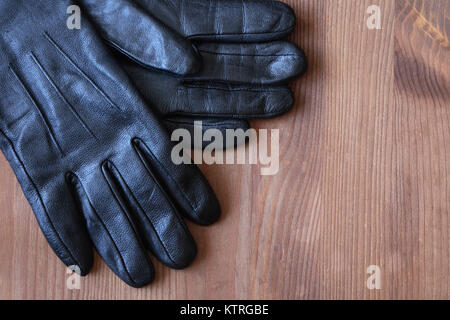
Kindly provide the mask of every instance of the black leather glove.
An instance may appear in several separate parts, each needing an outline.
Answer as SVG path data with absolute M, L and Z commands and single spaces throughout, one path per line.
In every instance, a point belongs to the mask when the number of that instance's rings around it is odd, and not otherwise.
M 121 53 L 119 59 L 146 100 L 164 120 L 169 129 L 185 128 L 193 132 L 193 120 L 202 120 L 204 129 L 215 128 L 221 130 L 241 128 L 245 130 L 249 127 L 247 119 L 274 117 L 289 111 L 293 104 L 293 98 L 286 82 L 302 74 L 306 68 L 305 54 L 293 43 L 279 40 L 291 33 L 295 25 L 295 14 L 290 7 L 278 1 L 257 0 L 80 0 L 82 4 L 108 42 Z M 185 76 L 181 77 L 156 69 L 160 69 Z
M 69 30 L 66 26 L 67 8 L 72 4 L 70 0 L 1 0 L 0 6 L 0 147 L 14 170 L 47 240 L 60 259 L 67 265 L 78 265 L 83 275 L 89 272 L 93 261 L 92 244 L 111 269 L 130 286 L 139 287 L 151 282 L 155 273 L 146 252 L 146 248 L 170 268 L 182 268 L 188 265 L 196 255 L 196 246 L 179 212 L 195 222 L 204 225 L 212 224 L 219 216 L 219 205 L 209 185 L 195 166 L 173 164 L 170 157 L 172 145 L 166 131 L 145 105 L 123 71 L 110 56 L 110 51 L 87 21 L 83 19 L 82 30 Z

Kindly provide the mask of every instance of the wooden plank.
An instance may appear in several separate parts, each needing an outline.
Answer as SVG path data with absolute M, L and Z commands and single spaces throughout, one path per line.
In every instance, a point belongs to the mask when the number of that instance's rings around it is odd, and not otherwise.
M 0 298 L 5 299 L 260 299 L 421 299 L 449 299 L 450 117 L 448 15 L 450 4 L 447 0 L 370 0 L 286 0 L 295 10 L 299 19 L 297 29 L 291 39 L 306 50 L 309 60 L 309 73 L 292 85 L 296 98 L 296 106 L 290 113 L 276 119 L 252 122 L 255 128 L 280 128 L 280 172 L 274 176 L 260 176 L 260 167 L 251 165 L 201 166 L 215 190 L 223 207 L 223 218 L 215 225 L 207 228 L 188 224 L 199 246 L 199 255 L 191 267 L 181 271 L 169 270 L 155 260 L 157 278 L 153 284 L 143 289 L 133 289 L 124 284 L 97 257 L 92 273 L 81 281 L 81 290 L 66 290 L 66 269 L 48 246 L 6 160 L 0 155 Z M 367 9 L 372 4 L 381 8 L 382 30 L 369 30 L 366 25 Z M 366 285 L 369 265 L 379 265 L 381 272 L 381 290 L 369 290 Z

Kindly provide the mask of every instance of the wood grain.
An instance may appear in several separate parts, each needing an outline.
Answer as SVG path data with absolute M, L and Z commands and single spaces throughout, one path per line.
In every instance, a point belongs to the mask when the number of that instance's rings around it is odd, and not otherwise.
M 252 123 L 257 128 L 280 128 L 280 170 L 277 175 L 262 177 L 258 166 L 201 166 L 222 203 L 224 216 L 215 226 L 204 228 L 189 224 L 199 247 L 199 255 L 191 267 L 182 271 L 170 270 L 155 261 L 157 277 L 153 284 L 143 289 L 131 289 L 112 274 L 98 257 L 90 275 L 82 279 L 81 290 L 66 290 L 66 269 L 48 246 L 6 160 L 0 155 L 0 299 L 311 299 L 449 299 L 450 228 L 450 151 L 449 0 L 378 0 L 289 0 L 299 17 L 298 27 L 291 39 L 305 49 L 309 58 L 309 72 L 293 85 L 297 103 L 293 111 L 280 118 Z M 367 7 L 374 4 L 381 7 L 382 30 L 370 30 L 366 27 Z M 382 279 L 381 290 L 368 290 L 366 268 L 371 265 L 380 265 Z

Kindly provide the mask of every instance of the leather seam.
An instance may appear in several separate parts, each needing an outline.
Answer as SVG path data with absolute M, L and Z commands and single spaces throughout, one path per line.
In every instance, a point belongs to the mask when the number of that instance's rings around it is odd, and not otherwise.
M 145 142 L 140 139 L 138 140 L 145 146 L 148 151 L 152 156 L 153 159 L 159 163 L 160 167 L 164 170 L 167 175 L 178 188 L 185 199 L 190 206 L 193 211 L 198 217 L 198 211 L 197 213 L 198 208 L 194 207 L 189 198 L 184 191 L 183 188 L 181 188 L 174 178 L 171 176 L 169 172 L 162 163 L 158 160 L 145 143 Z
M 253 88 L 255 89 L 241 88 L 229 88 L 229 89 L 218 87 L 210 86 L 206 86 L 190 84 L 184 84 L 183 86 L 178 88 L 179 91 L 185 91 L 187 87 L 188 88 L 199 89 L 211 90 L 215 90 L 229 92 L 254 92 L 263 93 L 267 92 L 276 93 L 286 91 L 282 88 L 278 89 L 271 88 L 273 89 L 261 89 Z
M 73 60 L 68 56 L 56 42 L 47 32 L 44 32 L 44 37 L 50 42 L 60 55 L 62 55 L 64 59 L 68 61 L 82 77 L 86 79 L 101 96 L 113 107 L 122 112 L 123 110 L 111 100 L 108 96 L 81 68 L 77 66 Z
M 45 77 L 60 98 L 69 108 L 72 113 L 81 125 L 88 133 L 92 137 L 95 139 L 98 139 L 78 113 L 75 108 L 71 105 L 67 99 L 62 93 L 58 87 L 40 62 L 34 54 L 35 53 L 31 52 L 31 57 L 41 72 Z
M 169 122 L 176 124 L 178 124 L 189 125 L 193 127 L 195 126 L 193 122 L 191 122 L 180 120 L 173 119 L 169 118 L 165 118 L 164 121 Z M 236 123 L 231 120 L 227 121 L 225 120 L 227 119 L 219 119 L 220 121 L 220 125 L 232 124 Z M 217 127 L 217 123 L 212 124 L 206 123 L 202 123 L 202 126 L 205 127 L 210 127 L 215 128 Z M 193 119 L 194 121 L 198 121 L 196 120 L 198 119 Z M 202 121 L 200 120 L 202 119 L 198 120 L 199 121 Z
M 55 145 L 57 149 L 60 153 L 63 158 L 65 154 L 57 139 L 55 134 L 49 123 L 49 121 L 35 100 L 31 95 L 24 83 L 16 72 L 12 67 L 13 66 L 9 65 L 9 69 L 13 74 L 16 80 L 19 84 L 22 89 L 25 93 L 26 96 L 31 102 L 36 109 L 38 114 L 45 126 L 50 136 L 52 141 Z
M 114 239 L 105 224 L 101 217 L 97 212 L 97 211 L 93 205 L 89 196 L 79 178 L 74 174 L 77 178 L 82 187 L 89 202 L 89 204 L 98 220 L 111 241 L 114 246 L 114 247 L 120 258 L 122 266 L 126 272 L 128 276 L 133 283 L 137 285 L 137 284 L 132 277 L 128 269 L 124 259 L 121 252 L 118 247 Z M 108 181 L 107 183 L 109 188 L 110 188 Z
M 190 39 L 193 39 L 201 37 L 207 37 L 211 36 L 215 37 L 230 36 L 236 36 L 257 35 L 273 35 L 275 36 L 280 34 L 284 34 L 290 32 L 295 27 L 289 27 L 287 28 L 279 31 L 271 32 L 258 32 L 244 33 L 246 34 L 234 32 L 236 33 L 225 33 L 217 34 L 212 33 L 206 34 L 199 34 L 191 35 L 186 38 Z
M 268 55 L 260 54 L 249 54 L 233 53 L 221 52 L 217 52 L 199 49 L 199 53 L 200 52 L 207 54 L 216 55 L 230 56 L 249 57 L 295 57 L 302 58 L 298 55 L 294 54 L 266 54 Z
M 238 113 L 240 114 L 228 113 L 216 113 L 212 114 L 196 113 L 188 113 L 188 114 L 180 112 L 173 112 L 168 114 L 173 115 L 180 115 L 185 116 L 187 115 L 195 117 L 204 117 L 208 115 L 212 118 L 217 117 L 221 117 L 226 118 L 230 117 L 233 119 L 247 120 L 268 118 L 280 115 L 285 113 L 287 109 L 290 109 L 291 107 L 284 109 L 280 111 L 268 113 L 252 113 L 246 114 Z
M 156 230 L 153 223 L 147 215 L 146 211 L 144 210 L 134 194 L 133 193 L 128 185 L 114 164 L 112 164 L 123 182 L 129 191 L 133 199 L 138 206 L 144 215 L 146 219 L 150 224 L 155 233 L 156 234 L 159 241 L 170 260 L 176 265 L 177 264 L 171 256 L 171 255 L 161 239 L 158 232 Z M 162 189 L 151 174 L 149 174 L 152 178 L 156 185 L 161 191 Z M 124 210 L 122 206 L 113 192 L 113 194 L 116 200 L 119 204 L 123 212 Z M 145 168 L 147 172 L 148 170 L 144 164 L 144 168 Z M 127 220 L 129 220 L 128 215 L 124 214 L 127 216 Z M 163 190 L 163 194 L 165 195 L 165 193 Z M 169 200 L 170 205 L 172 206 L 172 205 Z M 136 231 L 134 231 L 137 237 Z M 111 188 L 110 186 L 110 190 L 112 191 Z M 109 186 L 109 181 L 108 184 Z

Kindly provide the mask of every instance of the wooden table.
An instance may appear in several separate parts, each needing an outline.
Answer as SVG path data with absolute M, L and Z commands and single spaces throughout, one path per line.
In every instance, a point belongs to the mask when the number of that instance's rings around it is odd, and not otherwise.
M 29 206 L 6 160 L 0 155 L 0 298 L 11 299 L 244 299 L 420 299 L 449 298 L 449 259 L 450 161 L 449 0 L 289 0 L 299 19 L 297 29 L 291 39 L 306 50 L 310 66 L 307 75 L 292 85 L 296 95 L 296 106 L 292 112 L 277 119 L 253 122 L 255 128 L 280 128 L 280 172 L 274 176 L 260 176 L 260 167 L 252 165 L 201 166 L 215 190 L 223 206 L 223 217 L 216 225 L 207 228 L 189 225 L 198 243 L 199 255 L 191 267 L 182 271 L 169 270 L 156 261 L 157 278 L 153 284 L 143 289 L 133 289 L 121 282 L 98 258 L 90 275 L 81 279 L 81 290 L 66 290 L 66 268 L 55 256 L 42 235 Z M 381 8 L 381 30 L 367 28 L 367 7 L 375 4 Z M 379 266 L 381 289 L 367 288 L 368 268 L 373 265 Z

